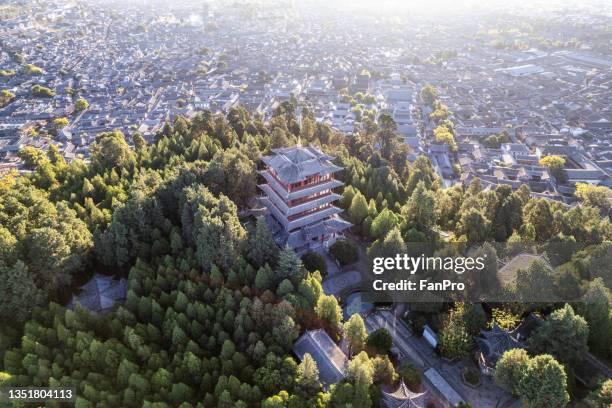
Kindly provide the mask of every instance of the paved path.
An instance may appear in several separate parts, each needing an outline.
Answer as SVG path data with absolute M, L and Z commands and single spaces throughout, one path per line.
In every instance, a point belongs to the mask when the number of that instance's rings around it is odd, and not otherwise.
M 394 345 L 399 353 L 399 357 L 400 361 L 407 358 L 412 363 L 419 369 L 425 369 L 427 365 L 418 352 L 409 342 L 408 340 L 412 335 L 412 333 L 404 327 L 397 324 L 397 319 L 389 318 L 385 311 L 378 311 L 366 317 L 365 323 L 367 331 L 371 332 L 381 328 L 387 329 L 393 338 Z M 392 315 L 389 311 L 388 313 Z
M 344 291 L 353 287 L 358 287 L 361 281 L 361 276 L 359 272 L 355 271 L 349 271 L 347 272 L 339 273 L 326 279 L 322 283 L 323 289 L 325 293 L 329 295 L 332 294 L 338 296 Z
M 337 263 L 334 259 L 329 253 L 328 251 L 324 250 L 321 250 L 317 251 L 324 259 L 326 263 L 327 269 L 327 276 L 332 277 L 339 274 L 341 271 Z
M 374 330 L 381 327 L 387 328 L 392 336 L 394 345 L 400 353 L 400 361 L 405 360 L 409 361 L 423 372 L 430 368 L 434 368 L 463 399 L 474 407 L 485 408 L 502 408 L 519 407 L 518 401 L 495 385 L 490 377 L 481 375 L 481 385 L 475 389 L 464 384 L 462 380 L 462 372 L 465 367 L 469 366 L 469 362 L 460 361 L 456 362 L 448 362 L 440 358 L 426 342 L 423 338 L 414 335 L 406 323 L 395 315 L 392 310 L 379 310 L 366 317 L 366 328 Z M 431 381 L 424 377 L 424 383 L 427 389 L 434 390 L 434 394 L 439 394 Z

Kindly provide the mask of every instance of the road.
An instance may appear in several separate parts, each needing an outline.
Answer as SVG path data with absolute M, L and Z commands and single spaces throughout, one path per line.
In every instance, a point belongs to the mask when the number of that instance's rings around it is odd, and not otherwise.
M 517 408 L 521 405 L 518 400 L 509 395 L 494 384 L 490 377 L 481 376 L 481 385 L 475 389 L 464 384 L 461 378 L 463 369 L 466 365 L 464 361 L 452 362 L 446 361 L 439 357 L 427 343 L 420 337 L 414 334 L 403 320 L 394 315 L 393 311 L 383 309 L 369 314 L 365 319 L 366 329 L 370 332 L 382 328 L 386 328 L 393 338 L 393 344 L 399 355 L 400 362 L 408 361 L 423 373 L 429 369 L 434 368 L 447 383 L 450 388 L 459 396 L 474 407 L 485 408 Z M 439 390 L 440 384 L 436 387 L 427 377 L 423 376 L 423 382 L 426 389 L 439 398 L 444 397 Z
M 387 329 L 392 336 L 394 345 L 399 352 L 399 359 L 402 361 L 407 358 L 416 367 L 422 370 L 426 369 L 428 365 L 422 358 L 419 352 L 407 340 L 414 335 L 404 326 L 398 323 L 398 319 L 395 319 L 393 315 L 390 311 L 377 311 L 366 318 L 365 322 L 367 331 L 371 332 L 381 328 Z

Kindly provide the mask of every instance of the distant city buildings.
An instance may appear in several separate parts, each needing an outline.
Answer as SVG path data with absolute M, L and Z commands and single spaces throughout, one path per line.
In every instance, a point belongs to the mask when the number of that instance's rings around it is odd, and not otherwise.
M 297 3 L 289 8 L 272 4 L 256 8 L 249 20 L 222 6 L 213 4 L 201 15 L 186 7 L 161 8 L 156 2 L 145 8 L 129 3 L 112 10 L 99 2 L 68 3 L 58 0 L 30 4 L 27 13 L 16 14 L 0 21 L 0 89 L 15 96 L 0 105 L 0 172 L 24 169 L 18 153 L 25 146 L 45 148 L 54 143 L 67 160 L 88 159 L 90 146 L 99 132 L 119 129 L 128 137 L 138 131 L 149 143 L 168 120 L 178 115 L 191 117 L 203 110 L 222 114 L 239 105 L 267 120 L 282 102 L 293 102 L 300 111 L 306 107 L 316 121 L 348 135 L 357 135 L 369 123 L 388 113 L 396 122 L 398 134 L 410 148 L 409 161 L 426 154 L 446 186 L 478 179 L 491 188 L 502 183 L 517 188 L 527 184 L 537 196 L 572 203 L 574 186 L 578 182 L 612 185 L 612 89 L 612 57 L 607 46 L 593 34 L 608 24 L 598 14 L 577 9 L 560 17 L 566 34 L 577 41 L 544 36 L 560 36 L 535 26 L 533 34 L 484 32 L 478 27 L 468 27 L 460 20 L 445 23 L 438 35 L 422 39 L 428 23 L 401 14 L 396 17 L 405 22 L 388 32 L 373 16 L 353 15 L 347 9 L 329 13 Z M 435 110 L 420 99 L 420 90 L 429 83 L 439 90 L 439 102 L 449 110 L 456 150 L 436 142 L 432 133 L 437 124 L 428 117 Z M 538 161 L 556 148 L 567 161 L 567 181 L 559 184 Z M 53 120 L 66 117 L 69 125 L 54 130 Z M 52 93 L 44 97 L 33 92 L 35 86 L 48 88 Z M 90 104 L 83 112 L 74 109 L 80 97 Z M 506 135 L 495 143 L 490 136 Z M 483 26 L 494 24 L 484 18 Z

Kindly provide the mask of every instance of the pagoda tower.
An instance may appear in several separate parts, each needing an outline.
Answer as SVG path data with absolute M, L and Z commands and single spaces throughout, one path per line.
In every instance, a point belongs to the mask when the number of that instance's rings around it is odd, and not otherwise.
M 258 186 L 264 194 L 261 200 L 267 211 L 266 219 L 277 243 L 281 246 L 289 245 L 299 254 L 327 248 L 352 224 L 338 217 L 342 210 L 332 204 L 342 197 L 332 191 L 344 184 L 334 178 L 333 174 L 343 169 L 332 163 L 333 157 L 325 154 L 314 146 L 302 147 L 295 147 L 273 149 L 273 155 L 263 157 L 262 160 L 266 166 L 265 170 L 259 172 L 267 182 Z

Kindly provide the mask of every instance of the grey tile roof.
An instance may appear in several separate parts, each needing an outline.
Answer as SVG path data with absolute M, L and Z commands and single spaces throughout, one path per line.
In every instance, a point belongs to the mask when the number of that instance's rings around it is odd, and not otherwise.
M 321 222 L 315 224 L 309 225 L 303 228 L 303 233 L 307 239 L 312 237 L 330 234 L 340 232 L 346 229 L 351 227 L 352 224 L 339 218 L 332 217 Z
M 511 331 L 503 330 L 495 323 L 490 331 L 481 331 L 482 337 L 475 337 L 475 340 L 482 352 L 487 362 L 494 365 L 506 351 L 516 348 L 524 348 L 525 346 L 520 341 L 516 339 L 515 334 Z
M 295 342 L 293 349 L 298 358 L 302 360 L 305 354 L 310 354 L 317 364 L 320 379 L 324 384 L 328 385 L 336 383 L 343 379 L 346 375 L 346 367 L 348 363 L 348 358 L 323 329 L 317 329 L 319 330 L 307 331 Z
M 285 184 L 294 183 L 303 180 L 307 177 L 312 175 L 319 174 L 323 175 L 335 172 L 342 169 L 330 162 L 334 157 L 325 154 L 317 148 L 313 146 L 303 147 L 297 146 L 295 147 L 273 149 L 274 155 L 266 156 L 262 157 L 262 161 L 276 172 L 279 179 Z
M 463 402 L 463 399 L 457 392 L 442 376 L 434 367 L 430 367 L 426 372 L 425 370 L 425 376 L 439 393 L 452 405 L 450 406 L 456 406 Z
M 127 281 L 124 279 L 117 280 L 112 277 L 96 274 L 81 288 L 81 292 L 73 297 L 69 305 L 70 308 L 74 308 L 77 303 L 90 310 L 103 313 L 111 309 L 116 302 L 121 302 L 126 299 L 127 289 Z
M 427 393 L 415 393 L 409 390 L 402 379 L 397 390 L 391 393 L 383 392 L 383 401 L 386 407 L 391 408 L 425 408 L 427 401 Z

